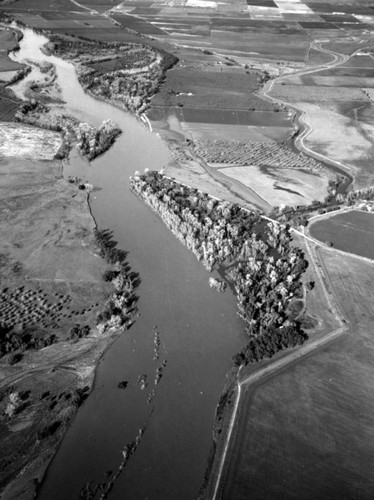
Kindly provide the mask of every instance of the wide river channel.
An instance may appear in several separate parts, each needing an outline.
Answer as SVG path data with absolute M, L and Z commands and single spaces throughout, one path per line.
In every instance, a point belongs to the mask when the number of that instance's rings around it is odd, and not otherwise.
M 63 175 L 77 175 L 100 189 L 91 194 L 90 202 L 93 215 L 99 228 L 111 228 L 120 247 L 128 251 L 128 259 L 132 269 L 140 274 L 141 284 L 138 290 L 140 315 L 131 329 L 120 337 L 107 352 L 98 367 L 93 391 L 81 408 L 66 435 L 47 473 L 39 498 L 44 500 L 77 499 L 82 488 L 89 481 L 95 484 L 105 481 L 118 470 L 123 458 L 124 445 L 134 440 L 140 427 L 148 425 L 140 444 L 122 472 L 109 495 L 111 499 L 191 500 L 197 497 L 212 441 L 212 426 L 215 409 L 225 382 L 225 375 L 230 368 L 232 356 L 244 342 L 243 327 L 236 313 L 236 302 L 230 291 L 220 294 L 210 288 L 208 282 L 209 274 L 190 252 L 172 234 L 149 208 L 129 191 L 129 177 L 135 170 L 160 169 L 170 159 L 168 150 L 157 134 L 150 132 L 128 113 L 92 98 L 84 93 L 78 81 L 73 65 L 58 58 L 45 56 L 39 49 L 48 39 L 26 29 L 18 52 L 13 55 L 15 60 L 50 61 L 56 65 L 59 82 L 66 102 L 65 111 L 93 125 L 97 125 L 109 118 L 116 122 L 123 131 L 112 148 L 90 165 L 73 153 Z M 154 328 L 156 324 L 160 335 L 160 360 L 154 360 Z M 163 377 L 158 385 L 154 385 L 155 371 L 165 359 L 167 363 Z M 137 381 L 139 376 L 147 374 L 149 385 L 142 391 Z M 127 389 L 121 391 L 116 385 L 123 380 L 129 381 Z M 153 388 L 156 393 L 151 403 L 146 402 Z M 22 93 L 22 82 L 15 90 Z

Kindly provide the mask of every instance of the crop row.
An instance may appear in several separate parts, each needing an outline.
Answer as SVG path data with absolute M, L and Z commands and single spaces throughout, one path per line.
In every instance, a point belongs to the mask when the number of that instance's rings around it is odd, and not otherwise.
M 236 165 L 253 165 L 289 168 L 301 168 L 311 170 L 319 169 L 320 165 L 317 161 L 301 153 L 296 153 L 284 146 L 274 143 L 244 142 L 204 139 L 195 142 L 195 152 L 208 163 L 228 163 Z

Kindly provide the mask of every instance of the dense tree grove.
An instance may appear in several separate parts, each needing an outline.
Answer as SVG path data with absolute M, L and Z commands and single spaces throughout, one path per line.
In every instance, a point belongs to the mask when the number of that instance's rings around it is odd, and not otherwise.
M 80 152 L 83 156 L 87 156 L 88 160 L 92 160 L 105 151 L 108 150 L 113 143 L 115 139 L 121 132 L 121 131 L 113 121 L 109 120 L 104 120 L 97 130 L 87 123 L 80 123 L 77 129 L 75 130 L 78 142 L 77 147 Z
M 75 144 L 82 156 L 86 156 L 90 160 L 92 160 L 110 148 L 121 131 L 117 125 L 111 120 L 104 120 L 98 129 L 73 117 L 62 113 L 51 113 L 50 108 L 33 100 L 23 103 L 20 107 L 14 119 L 18 121 L 61 133 L 63 143 L 56 154 L 56 159 L 62 159 L 68 155 L 73 144 Z
M 210 271 L 219 266 L 226 270 L 226 279 L 233 284 L 238 299 L 238 311 L 245 324 L 250 340 L 247 347 L 235 358 L 235 362 L 247 363 L 271 356 L 280 349 L 302 343 L 307 337 L 300 329 L 299 323 L 291 319 L 289 306 L 292 299 L 301 286 L 301 277 L 308 264 L 301 250 L 291 244 L 291 235 L 287 226 L 270 222 L 265 222 L 258 213 L 252 212 L 232 203 L 215 199 L 194 189 L 182 185 L 156 172 L 148 172 L 143 175 L 137 175 L 131 179 L 131 189 L 156 211 L 171 230 L 196 256 Z

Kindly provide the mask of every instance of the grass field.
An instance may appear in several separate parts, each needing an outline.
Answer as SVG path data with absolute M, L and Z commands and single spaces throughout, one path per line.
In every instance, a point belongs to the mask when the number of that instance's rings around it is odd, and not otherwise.
M 153 105 L 164 105 L 173 106 L 182 105 L 191 108 L 197 108 L 243 110 L 254 109 L 266 111 L 274 110 L 274 105 L 255 96 L 251 93 L 260 87 L 259 79 L 260 75 L 254 72 L 248 73 L 242 69 L 233 74 L 226 71 L 221 71 L 218 65 L 216 71 L 207 71 L 203 64 L 199 69 L 184 68 L 179 65 L 168 72 L 166 80 L 159 92 L 152 100 Z
M 337 256 L 325 250 L 322 254 L 325 265 L 340 304 L 351 323 L 351 333 L 295 366 L 245 394 L 240 414 L 238 435 L 234 445 L 235 452 L 230 464 L 222 498 L 271 500 L 275 498 L 312 500 L 351 499 L 370 500 L 374 487 L 374 475 L 372 466 L 374 454 L 374 433 L 372 422 L 374 399 L 371 382 L 374 376 L 374 342 L 372 334 L 374 311 L 371 295 L 374 267 L 348 257 Z
M 335 248 L 348 252 L 357 254 L 369 258 L 374 259 L 374 214 L 358 211 L 350 211 L 345 213 L 335 215 L 326 219 L 318 220 L 310 226 L 310 232 L 313 237 L 323 242 L 327 241 L 332 242 Z

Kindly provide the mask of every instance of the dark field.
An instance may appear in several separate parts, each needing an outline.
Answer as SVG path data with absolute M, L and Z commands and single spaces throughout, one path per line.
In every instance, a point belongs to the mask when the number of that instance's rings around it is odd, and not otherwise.
M 112 17 L 119 23 L 124 27 L 141 33 L 147 35 L 165 35 L 166 33 L 160 29 L 147 22 L 142 19 L 132 16 L 123 15 L 119 14 L 114 14 Z
M 374 78 L 366 78 L 360 75 L 354 76 L 329 76 L 326 72 L 326 76 L 317 74 L 312 76 L 302 76 L 296 80 L 290 79 L 291 83 L 297 84 L 308 87 L 313 86 L 322 87 L 355 88 L 372 88 L 374 85 Z M 287 83 L 287 80 L 284 80 L 284 83 Z
M 181 105 L 191 108 L 205 108 L 239 110 L 249 110 L 254 109 L 264 111 L 270 111 L 274 109 L 274 105 L 250 93 L 260 88 L 259 75 L 254 72 L 248 74 L 245 71 L 237 72 L 233 75 L 225 71 L 220 71 L 218 66 L 216 71 L 206 71 L 203 66 L 197 70 L 189 68 L 184 68 L 178 67 L 168 72 L 166 80 L 159 92 L 152 100 L 152 105 L 158 106 L 161 105 L 176 106 Z M 189 93 L 193 94 L 192 96 L 184 95 Z
M 23 66 L 10 60 L 7 54 L 9 50 L 14 49 L 17 44 L 14 31 L 10 30 L 0 30 L 0 71 L 20 70 Z M 1 83 L 0 85 L 0 121 L 12 121 L 18 108 L 20 102 L 11 91 L 6 89 Z
M 374 259 L 374 214 L 357 211 L 351 211 L 346 213 L 336 215 L 316 222 L 310 227 L 310 232 L 313 237 L 323 242 L 327 241 L 332 242 L 334 247 L 341 250 Z
M 80 11 L 82 10 L 78 5 L 74 4 L 69 0 L 17 0 L 16 2 L 6 5 L 1 6 L 2 10 L 13 11 L 17 11 L 21 10 L 30 11 L 34 11 L 39 12 L 44 10 L 57 11 Z
M 348 60 L 348 61 L 339 67 L 340 68 L 374 68 L 374 59 L 366 54 L 365 56 L 361 55 L 360 56 L 356 55 Z M 374 10 L 373 8 L 373 12 L 374 14 Z
M 327 86 L 319 87 L 315 85 L 308 86 L 295 84 L 289 85 L 283 85 L 275 84 L 272 90 L 271 95 L 283 101 L 294 102 L 314 102 L 318 103 L 326 101 L 326 102 L 341 101 L 370 101 L 360 88 L 350 87 L 337 87 Z
M 20 102 L 16 97 L 11 95 L 10 91 L 8 91 L 1 86 L 0 87 L 0 121 L 12 121 L 19 106 Z
M 313 77 L 328 77 L 335 76 L 340 77 L 365 78 L 367 77 L 374 78 L 374 67 L 369 68 L 363 67 L 336 67 L 338 68 L 333 68 L 326 70 L 320 71 L 313 74 Z
M 15 34 L 14 30 L 5 30 L 0 29 L 0 71 L 10 71 L 17 70 L 21 69 L 21 65 L 17 63 L 12 61 L 8 56 L 8 51 L 14 49 L 17 45 Z
M 242 401 L 238 434 L 234 444 L 235 452 L 230 464 L 222 498 L 240 500 L 244 499 L 259 500 L 289 499 L 306 500 L 368 500 L 372 498 L 374 487 L 373 463 L 374 459 L 374 432 L 372 424 L 374 405 L 372 382 L 374 375 L 374 339 L 372 334 L 374 311 L 371 295 L 374 272 L 373 266 L 348 257 L 336 256 L 331 252 L 323 251 L 323 258 L 338 299 L 352 326 L 351 333 L 335 342 L 329 347 L 245 394 Z

